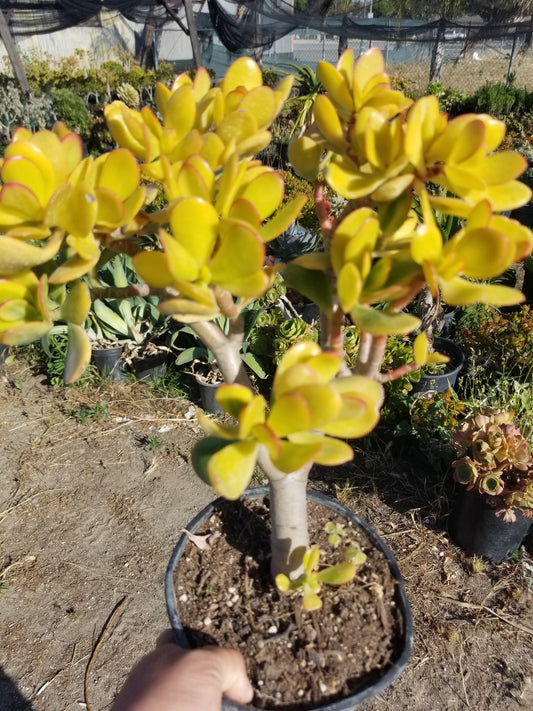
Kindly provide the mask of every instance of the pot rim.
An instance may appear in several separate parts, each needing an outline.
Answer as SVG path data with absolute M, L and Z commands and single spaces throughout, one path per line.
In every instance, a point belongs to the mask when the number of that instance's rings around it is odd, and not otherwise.
M 397 597 L 398 607 L 403 617 L 403 648 L 398 658 L 390 668 L 375 682 L 348 697 L 316 707 L 314 711 L 352 711 L 360 704 L 385 690 L 400 674 L 406 666 L 413 646 L 413 629 L 412 616 L 405 590 L 403 579 L 397 561 L 386 544 L 369 524 L 352 511 L 334 499 L 318 491 L 307 489 L 307 498 L 314 503 L 320 504 L 349 519 L 363 530 L 373 545 L 385 555 L 397 584 Z M 165 597 L 168 614 L 177 644 L 185 648 L 190 648 L 179 616 L 174 585 L 174 572 L 189 540 L 183 532 L 172 553 L 165 576 Z M 194 533 L 213 512 L 216 506 L 226 500 L 220 497 L 213 501 L 195 516 L 187 527 L 187 532 Z M 258 499 L 269 494 L 269 486 L 246 489 L 241 498 Z M 241 705 L 224 697 L 222 708 L 226 711 L 255 711 L 255 707 Z

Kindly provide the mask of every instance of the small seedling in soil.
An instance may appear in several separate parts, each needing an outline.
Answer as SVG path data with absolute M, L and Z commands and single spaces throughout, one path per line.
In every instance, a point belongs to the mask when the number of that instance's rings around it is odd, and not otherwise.
M 106 417 L 109 412 L 109 407 L 106 402 L 100 401 L 84 407 L 84 406 L 76 408 L 72 406 L 65 406 L 65 414 L 72 416 L 75 420 L 81 424 L 85 424 L 91 420 L 97 420 Z
M 154 435 L 146 438 L 144 444 L 144 448 L 148 451 L 152 452 L 159 451 L 163 446 L 163 440 L 158 435 Z
M 325 528 L 326 532 L 329 534 L 328 538 L 328 542 L 334 546 L 338 545 L 344 535 L 344 529 L 342 525 L 338 523 L 329 522 Z

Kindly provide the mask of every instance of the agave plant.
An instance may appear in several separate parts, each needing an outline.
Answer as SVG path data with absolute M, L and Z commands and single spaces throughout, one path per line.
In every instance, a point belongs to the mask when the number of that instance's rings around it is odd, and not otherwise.
M 533 236 L 527 228 L 500 214 L 529 202 L 531 190 L 517 179 L 527 166 L 523 157 L 513 152 L 496 152 L 505 134 L 505 124 L 485 115 L 466 115 L 449 120 L 433 95 L 414 102 L 391 87 L 380 51 L 372 48 L 356 61 L 348 49 L 334 66 L 320 61 L 316 72 L 326 92 L 314 98 L 311 123 L 290 145 L 290 159 L 297 173 L 314 182 L 314 197 L 321 230 L 321 246 L 283 265 L 265 265 L 266 245 L 289 228 L 307 199 L 299 195 L 283 204 L 284 186 L 280 174 L 253 158 L 272 140 L 269 128 L 291 93 L 292 77 L 285 77 L 275 89 L 263 85 L 260 68 L 251 58 L 239 57 L 216 87 L 203 67 L 192 78 L 182 73 L 170 88 L 159 83 L 155 92 L 158 115 L 146 106 L 137 111 L 116 100 L 105 109 L 108 127 L 119 148 L 97 158 L 83 158 L 79 138 L 61 126 L 34 134 L 19 128 L 7 149 L 0 176 L 0 343 L 27 343 L 47 333 L 56 321 L 68 323 L 70 339 L 65 378 L 72 382 L 84 368 L 91 350 L 83 327 L 93 299 L 104 294 L 88 285 L 104 249 L 131 254 L 139 281 L 109 294 L 114 298 L 158 296 L 160 312 L 190 326 L 216 358 L 226 382 L 218 391 L 218 402 L 233 419 L 232 424 L 199 417 L 208 434 L 194 449 L 195 470 L 223 496 L 236 499 L 244 491 L 258 463 L 271 483 L 272 573 L 295 581 L 303 574 L 304 554 L 311 549 L 307 531 L 306 492 L 308 474 L 314 463 L 332 466 L 351 460 L 354 451 L 344 440 L 366 435 L 378 424 L 383 396 L 381 382 L 391 377 L 380 372 L 389 336 L 415 333 L 421 321 L 404 311 L 426 285 L 433 295 L 440 289 L 447 303 L 457 305 L 488 301 L 499 305 L 519 303 L 524 296 L 513 288 L 484 283 L 533 251 Z M 321 307 L 320 344 L 305 340 L 288 349 L 279 361 L 269 402 L 253 390 L 240 356 L 244 335 L 243 310 L 267 292 L 281 268 L 288 283 Z M 357 326 L 360 346 L 350 368 L 344 360 L 343 329 L 347 319 Z M 428 336 L 422 332 L 415 337 L 412 369 L 443 358 L 428 351 Z M 146 213 L 150 179 L 163 183 L 167 204 L 161 211 Z M 460 218 L 463 226 L 445 242 L 433 210 Z M 332 213 L 325 186 L 342 198 L 340 214 Z M 215 321 L 224 316 L 228 331 L 224 332 Z M 306 555 L 309 570 L 316 555 Z
M 487 498 L 494 506 L 499 508 L 499 514 L 506 520 L 511 521 L 515 519 L 514 509 L 520 509 L 526 517 L 533 518 L 533 454 L 527 441 L 522 435 L 518 427 L 512 422 L 514 412 L 501 412 L 492 414 L 479 414 L 472 417 L 463 424 L 454 437 L 454 442 L 463 454 L 461 458 L 453 462 L 454 477 L 457 482 L 466 485 L 468 490 L 474 489 Z

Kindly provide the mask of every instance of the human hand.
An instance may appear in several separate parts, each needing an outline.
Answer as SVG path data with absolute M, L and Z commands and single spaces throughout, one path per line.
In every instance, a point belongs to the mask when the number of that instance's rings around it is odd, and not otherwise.
M 253 691 L 247 676 L 244 659 L 238 650 L 209 646 L 194 650 L 185 650 L 174 644 L 164 644 L 142 659 L 130 674 L 122 690 L 116 699 L 111 711 L 220 711 L 222 694 L 239 703 L 247 703 L 252 700 Z

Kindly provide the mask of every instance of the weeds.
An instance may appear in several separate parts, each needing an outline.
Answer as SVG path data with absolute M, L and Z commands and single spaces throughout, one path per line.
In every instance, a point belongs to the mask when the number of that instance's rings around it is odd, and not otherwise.
M 99 401 L 86 406 L 80 406 L 78 407 L 67 405 L 64 409 L 65 414 L 73 417 L 79 424 L 85 424 L 90 421 L 102 419 L 109 414 L 109 404 L 103 401 Z

